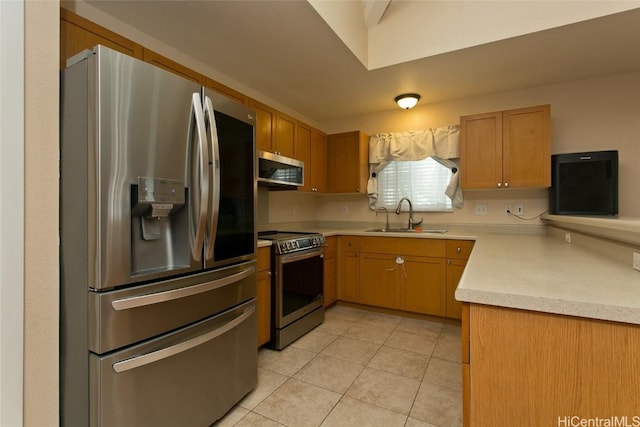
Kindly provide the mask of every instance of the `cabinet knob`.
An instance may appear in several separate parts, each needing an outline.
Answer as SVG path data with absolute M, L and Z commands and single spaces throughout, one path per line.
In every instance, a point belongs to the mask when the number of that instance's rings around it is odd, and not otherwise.
M 457 247 L 456 249 L 456 253 L 459 253 L 457 254 L 461 253 L 461 247 Z
M 449 258 L 447 261 L 448 266 L 449 265 L 451 265 L 451 261 Z
M 502 183 L 500 182 L 498 182 L 497 185 L 498 188 L 501 188 L 502 187 Z
M 509 183 L 507 182 L 506 181 L 504 185 L 506 189 L 507 188 L 509 187 Z
M 360 188 L 356 188 L 356 192 L 360 192 Z
M 266 275 L 271 276 L 272 274 L 272 272 L 270 271 L 266 273 L 268 274 Z

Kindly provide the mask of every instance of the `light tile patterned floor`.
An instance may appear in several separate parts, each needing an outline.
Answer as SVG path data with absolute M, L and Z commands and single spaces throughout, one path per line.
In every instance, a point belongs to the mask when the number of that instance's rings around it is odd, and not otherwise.
M 327 310 L 324 323 L 281 352 L 263 349 L 259 353 L 259 375 L 257 387 L 221 420 L 213 425 L 217 427 L 276 426 L 300 427 L 313 426 L 405 426 L 409 427 L 432 426 L 461 426 L 462 398 L 460 347 L 460 327 L 436 322 L 406 318 L 337 305 Z

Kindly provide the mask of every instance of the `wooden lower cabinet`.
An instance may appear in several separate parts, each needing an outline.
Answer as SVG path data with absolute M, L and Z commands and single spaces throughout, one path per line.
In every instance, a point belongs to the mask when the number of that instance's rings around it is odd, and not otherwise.
M 264 247 L 258 249 L 258 258 L 257 287 L 256 304 L 258 345 L 261 346 L 270 341 L 271 321 L 271 282 L 270 259 L 270 248 Z
M 404 262 L 400 267 L 404 267 L 397 272 L 400 279 L 400 309 L 408 311 L 439 316 L 445 316 L 446 312 L 446 295 L 444 283 L 446 275 L 445 260 L 441 258 L 407 256 L 403 258 Z
M 460 319 L 461 317 L 462 304 L 455 299 L 455 291 L 465 268 L 468 260 L 454 259 L 447 259 L 446 272 L 446 317 Z
M 337 251 L 338 237 L 325 237 L 324 264 L 324 268 L 323 272 L 324 278 L 324 307 L 328 307 L 337 301 Z
M 640 395 L 637 391 L 640 381 L 640 325 L 597 320 L 475 304 L 471 304 L 466 319 L 470 342 L 469 364 L 465 366 L 463 358 L 463 395 L 464 412 L 470 426 L 522 425 L 539 426 L 579 425 L 580 420 L 606 419 L 627 417 L 627 423 L 614 425 L 633 425 L 634 420 L 639 422 Z
M 400 286 L 395 256 L 386 254 L 368 253 L 361 253 L 359 258 L 360 282 L 362 291 L 358 302 L 364 304 L 380 307 L 399 309 L 400 303 Z
M 359 248 L 359 237 L 355 236 L 340 236 L 338 242 L 338 299 L 349 302 L 360 302 L 360 287 Z

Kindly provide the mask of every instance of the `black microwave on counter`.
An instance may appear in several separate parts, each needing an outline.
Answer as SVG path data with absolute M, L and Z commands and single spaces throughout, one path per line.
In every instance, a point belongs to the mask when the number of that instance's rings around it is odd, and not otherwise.
M 559 215 L 618 215 L 618 150 L 602 151 L 552 155 L 552 185 L 550 190 L 549 213 Z

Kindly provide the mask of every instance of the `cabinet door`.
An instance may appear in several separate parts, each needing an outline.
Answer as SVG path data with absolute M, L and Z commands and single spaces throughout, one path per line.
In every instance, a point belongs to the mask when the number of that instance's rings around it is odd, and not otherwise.
M 327 191 L 327 135 L 317 130 L 314 130 L 311 146 L 311 170 L 310 175 L 312 187 L 316 189 L 317 192 L 321 192 L 323 193 Z
M 360 298 L 359 259 L 359 252 L 349 251 L 340 253 L 338 274 L 339 278 L 338 287 L 339 285 L 338 296 L 341 301 L 342 300 L 352 302 L 360 302 Z
M 550 105 L 533 107 L 507 111 L 503 112 L 503 186 L 510 188 L 547 187 L 551 186 L 550 120 Z
M 331 193 L 365 193 L 368 174 L 368 136 L 360 131 L 353 131 L 344 133 L 329 135 L 327 139 L 327 169 L 328 191 Z
M 296 120 L 280 112 L 276 112 L 276 126 L 275 147 L 275 151 L 284 156 L 294 158 L 295 156 Z
M 502 133 L 503 129 L 501 112 L 490 113 L 461 117 L 460 146 L 460 155 L 461 165 L 460 169 L 461 179 L 461 188 L 466 189 L 481 189 L 500 188 L 503 182 L 502 173 Z
M 234 100 L 243 105 L 248 105 L 248 97 L 239 92 L 220 83 L 214 80 L 207 77 L 206 80 L 205 86 L 210 89 L 214 91 L 224 95 L 229 98 Z
M 360 253 L 360 282 L 361 286 L 360 302 L 373 306 L 400 309 L 400 292 L 399 277 L 401 274 L 401 265 L 395 264 L 396 257 L 388 254 Z
M 337 237 L 328 237 L 325 239 L 324 262 L 324 306 L 327 307 L 332 304 L 337 300 Z
M 66 60 L 85 49 L 92 49 L 95 45 L 99 44 L 139 59 L 143 59 L 143 50 L 142 46 L 100 26 L 65 9 L 60 9 L 60 69 L 66 68 Z
M 256 309 L 258 328 L 257 326 L 258 347 L 266 343 L 270 340 L 271 302 L 271 271 L 261 271 L 257 273 L 257 284 Z
M 203 75 L 180 64 L 153 51 L 145 47 L 143 57 L 144 61 L 171 72 L 204 86 L 206 82 L 206 77 Z
M 401 303 L 400 308 L 404 310 L 440 316 L 444 316 L 446 311 L 445 288 L 445 280 L 446 276 L 445 265 L 445 260 L 441 258 L 418 257 L 406 256 L 402 266 L 404 271 L 400 271 L 402 283 L 401 290 Z
M 448 259 L 446 269 L 446 316 L 450 318 L 461 319 L 462 303 L 455 299 L 455 291 L 460 279 L 466 265 L 466 260 L 462 259 Z
M 314 191 L 313 185 L 311 177 L 313 166 L 311 156 L 311 149 L 313 132 L 311 128 L 301 123 L 297 123 L 296 134 L 296 158 L 304 162 L 304 186 L 298 187 L 298 191 L 302 191 L 309 192 Z
M 249 99 L 249 107 L 256 112 L 255 136 L 256 142 L 256 150 L 274 152 L 273 140 L 275 132 L 275 112 L 272 108 L 253 99 Z

